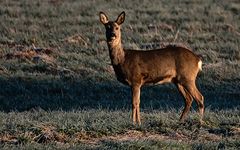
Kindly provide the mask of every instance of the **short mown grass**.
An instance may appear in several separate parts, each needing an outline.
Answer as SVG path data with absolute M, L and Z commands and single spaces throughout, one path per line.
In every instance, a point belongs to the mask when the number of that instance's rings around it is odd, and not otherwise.
M 192 0 L 176 1 L 172 0 L 164 1 L 154 0 L 150 2 L 138 0 L 130 1 L 125 0 L 119 1 L 93 0 L 89 1 L 73 0 L 69 1 L 57 0 L 25 0 L 19 1 L 14 0 L 0 2 L 0 129 L 0 149 L 199 149 L 239 149 L 240 145 L 240 73 L 240 3 L 236 0 L 221 1 L 209 0 Z M 122 27 L 122 39 L 124 47 L 138 49 L 150 49 L 163 47 L 169 44 L 183 45 L 190 48 L 202 57 L 203 63 L 203 70 L 198 76 L 197 85 L 204 96 L 206 109 L 204 119 L 205 123 L 201 126 L 199 125 L 196 103 L 193 104 L 189 117 L 185 123 L 179 123 L 178 121 L 184 102 L 174 86 L 169 84 L 156 86 L 143 87 L 141 95 L 141 108 L 143 125 L 139 126 L 133 125 L 131 121 L 131 97 L 130 88 L 119 83 L 116 79 L 111 65 L 105 40 L 104 28 L 99 21 L 98 14 L 100 10 L 106 12 L 111 20 L 115 20 L 120 11 L 126 11 L 126 20 Z

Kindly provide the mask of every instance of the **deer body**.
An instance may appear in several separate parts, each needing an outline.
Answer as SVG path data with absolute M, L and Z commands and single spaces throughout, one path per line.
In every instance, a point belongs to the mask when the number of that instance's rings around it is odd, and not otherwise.
M 181 82 L 184 78 L 188 78 L 190 80 L 195 80 L 197 74 L 199 69 L 198 66 L 200 59 L 193 54 L 190 50 L 180 47 L 171 47 L 170 49 L 168 48 L 147 51 L 131 50 L 124 50 L 124 57 L 119 64 L 112 64 L 118 80 L 119 81 L 130 86 L 136 83 L 141 83 L 142 85 L 153 84 L 159 84 L 167 82 Z M 182 65 L 187 67 L 184 70 L 180 69 Z M 194 65 L 187 62 L 194 62 Z M 193 69 L 196 72 L 192 72 Z
M 100 12 L 100 21 L 105 25 L 106 31 L 107 42 L 112 65 L 113 67 L 118 81 L 130 86 L 132 90 L 132 114 L 133 122 L 139 124 L 141 123 L 140 116 L 140 90 L 143 85 L 156 84 L 160 84 L 168 82 L 171 82 L 175 84 L 185 100 L 185 107 L 181 115 L 180 120 L 183 121 L 190 109 L 193 99 L 196 100 L 199 107 L 200 116 L 200 120 L 202 119 L 204 108 L 203 97 L 196 87 L 195 82 L 198 73 L 201 68 L 202 63 L 199 57 L 192 52 L 192 51 L 182 47 L 169 46 L 165 48 L 145 51 L 133 50 L 127 50 L 123 49 L 121 42 L 121 37 L 120 26 L 124 21 L 125 17 L 125 13 L 123 12 L 118 16 L 117 20 L 113 22 L 108 20 L 107 16 L 102 12 Z

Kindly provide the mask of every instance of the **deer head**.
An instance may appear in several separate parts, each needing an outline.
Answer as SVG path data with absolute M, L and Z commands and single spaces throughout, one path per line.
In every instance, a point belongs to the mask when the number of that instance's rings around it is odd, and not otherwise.
M 106 32 L 106 36 L 108 45 L 115 46 L 115 45 L 119 45 L 119 44 L 121 41 L 121 33 L 120 28 L 121 30 L 121 25 L 124 21 L 125 19 L 125 12 L 123 12 L 119 15 L 115 21 L 109 21 L 107 15 L 105 13 L 101 12 L 100 13 L 99 15 L 101 23 L 105 26 Z

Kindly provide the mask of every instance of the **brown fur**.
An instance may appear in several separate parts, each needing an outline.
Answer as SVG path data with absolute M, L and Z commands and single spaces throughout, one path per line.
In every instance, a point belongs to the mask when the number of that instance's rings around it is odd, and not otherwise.
M 139 124 L 141 123 L 140 116 L 140 89 L 143 85 L 154 84 L 160 84 L 168 82 L 171 82 L 175 84 L 185 100 L 185 107 L 181 115 L 180 120 L 183 121 L 190 109 L 192 102 L 193 98 L 196 100 L 199 107 L 200 116 L 200 120 L 202 120 L 204 108 L 203 97 L 196 87 L 195 82 L 198 73 L 200 69 L 199 62 L 201 62 L 200 58 L 196 55 L 190 50 L 182 47 L 173 46 L 169 46 L 165 48 L 146 51 L 130 50 L 123 49 L 121 42 L 121 30 L 120 32 L 121 25 L 124 21 L 125 17 L 125 12 L 122 12 L 118 17 L 116 21 L 109 21 L 106 15 L 102 12 L 99 13 L 100 20 L 104 25 L 106 29 L 106 33 L 107 43 L 111 60 L 112 65 L 114 69 L 117 79 L 121 82 L 130 86 L 132 90 L 132 105 L 133 109 L 132 114 L 133 122 Z

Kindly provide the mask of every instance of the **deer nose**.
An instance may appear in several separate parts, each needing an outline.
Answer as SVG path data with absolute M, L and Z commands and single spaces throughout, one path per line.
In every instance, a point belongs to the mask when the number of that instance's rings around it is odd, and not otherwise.
M 111 33 L 111 37 L 116 37 L 116 34 L 115 33 Z

